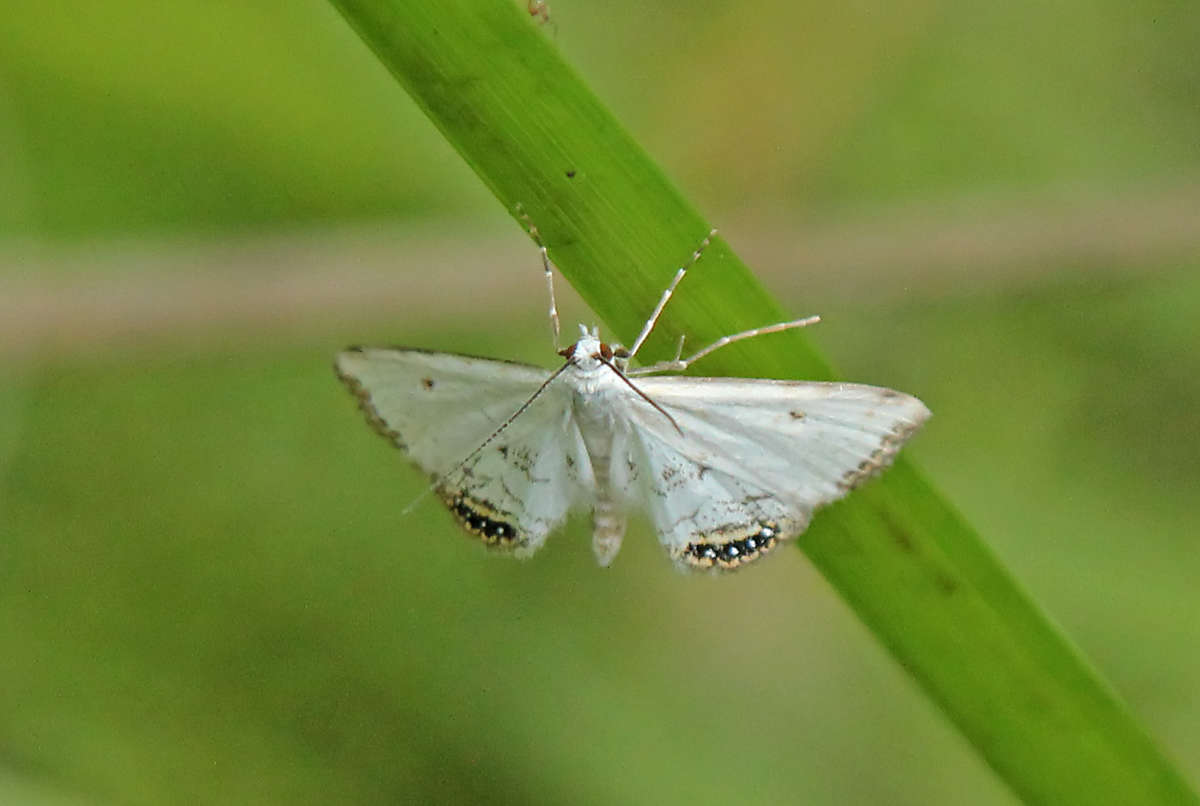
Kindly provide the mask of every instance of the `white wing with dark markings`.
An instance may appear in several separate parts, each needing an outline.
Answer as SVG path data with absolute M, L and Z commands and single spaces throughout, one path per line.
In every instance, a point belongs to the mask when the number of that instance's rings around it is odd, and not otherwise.
M 530 555 L 563 520 L 572 502 L 593 482 L 585 451 L 572 417 L 566 386 L 549 385 L 519 418 L 507 422 L 540 389 L 550 375 L 546 370 L 522 364 L 449 354 L 396 348 L 354 348 L 337 355 L 336 372 L 351 387 L 373 427 L 403 450 L 434 479 L 435 491 L 463 526 L 491 546 Z
M 638 379 L 638 386 L 679 424 L 676 431 L 661 413 L 645 405 L 630 408 L 644 472 L 648 511 L 669 554 L 682 566 L 736 568 L 804 530 L 816 508 L 842 497 L 864 480 L 889 465 L 902 444 L 930 416 L 927 408 L 916 398 L 884 388 L 853 384 L 717 378 L 650 377 Z

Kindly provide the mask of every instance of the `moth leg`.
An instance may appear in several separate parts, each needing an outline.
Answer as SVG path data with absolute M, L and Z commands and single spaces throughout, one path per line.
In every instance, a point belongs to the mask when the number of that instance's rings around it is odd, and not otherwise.
M 679 283 L 687 273 L 688 269 L 696 263 L 713 238 L 718 232 L 714 227 L 693 252 L 691 257 L 687 263 L 678 269 L 667 289 L 663 293 L 659 301 L 629 351 L 628 359 L 632 359 L 652 331 L 663 310 L 670 299 Z
M 556 305 L 553 277 L 553 266 L 548 256 L 548 250 L 541 238 L 539 230 L 530 217 L 525 213 L 522 205 L 518 203 L 515 208 L 519 217 L 525 225 L 528 233 L 538 247 L 540 253 L 549 300 L 549 316 L 551 324 L 555 351 L 559 349 L 560 321 Z M 531 14 L 534 6 L 534 2 L 530 2 Z M 544 8 L 544 2 L 540 6 Z
M 732 343 L 757 336 L 808 326 L 820 322 L 820 316 L 812 316 L 744 331 L 721 338 L 685 359 L 678 358 L 682 348 L 682 339 L 675 359 L 628 371 L 626 375 L 637 376 L 670 371 L 684 371 L 693 363 L 719 349 Z

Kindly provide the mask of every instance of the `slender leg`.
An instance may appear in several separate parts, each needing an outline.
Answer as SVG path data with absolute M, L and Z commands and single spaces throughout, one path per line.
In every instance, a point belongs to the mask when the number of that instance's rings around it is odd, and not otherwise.
M 625 373 L 632 377 L 668 371 L 683 371 L 694 362 L 729 344 L 753 337 L 811 325 L 820 322 L 820 316 L 812 316 L 806 318 L 775 324 L 742 332 L 721 338 L 686 359 L 680 359 L 678 355 L 682 350 L 682 339 L 676 359 L 657 363 L 653 365 L 632 370 Z
M 663 293 L 655 308 L 646 322 L 629 352 L 628 359 L 632 359 L 651 332 L 656 322 L 679 283 L 688 271 L 684 268 L 679 268 L 668 287 Z
M 556 305 L 553 277 L 553 270 L 548 255 L 547 248 L 539 243 L 539 249 L 543 264 L 544 274 L 549 300 L 549 308 L 548 312 L 552 328 L 554 347 L 557 352 L 559 347 L 560 321 Z
M 560 321 L 556 305 L 553 278 L 553 267 L 548 255 L 548 251 L 541 239 L 540 232 L 529 216 L 524 211 L 523 206 L 519 203 L 515 206 L 519 216 L 526 225 L 527 231 L 538 247 L 541 257 L 549 300 L 549 316 L 551 324 L 555 351 L 559 349 Z
M 694 265 L 717 232 L 714 227 L 696 249 L 687 263 L 678 269 L 669 286 L 663 293 L 658 303 L 629 351 L 629 360 L 634 357 L 652 331 L 660 315 L 689 268 Z

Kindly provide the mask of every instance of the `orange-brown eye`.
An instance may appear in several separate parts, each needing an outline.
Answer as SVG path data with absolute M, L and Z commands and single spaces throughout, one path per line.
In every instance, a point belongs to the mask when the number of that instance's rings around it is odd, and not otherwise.
M 576 345 L 573 344 L 563 349 L 558 352 L 559 355 L 569 360 L 573 358 L 575 350 Z
M 605 343 L 601 343 L 600 348 L 600 353 L 601 357 L 605 360 L 611 360 L 613 354 L 612 350 L 609 345 Z

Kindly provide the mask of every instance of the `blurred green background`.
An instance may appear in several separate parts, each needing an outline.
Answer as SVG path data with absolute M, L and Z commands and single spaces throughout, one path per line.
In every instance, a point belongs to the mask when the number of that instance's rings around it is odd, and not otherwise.
M 794 550 L 730 578 L 676 575 L 639 520 L 613 569 L 593 566 L 587 524 L 579 519 L 528 564 L 489 557 L 430 500 L 404 515 L 422 480 L 366 426 L 328 366 L 345 343 L 401 343 L 551 364 L 536 251 L 332 9 L 323 2 L 16 3 L 0 16 L 0 802 L 41 804 L 510 802 L 515 803 L 1013 803 L 1009 793 Z M 826 317 L 812 335 L 848 378 L 918 393 L 937 416 L 908 450 L 1096 665 L 1193 782 L 1200 781 L 1200 491 L 1200 6 L 1153 2 L 817 4 L 552 0 L 548 35 L 792 311 Z M 592 320 L 564 288 L 566 322 Z

